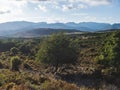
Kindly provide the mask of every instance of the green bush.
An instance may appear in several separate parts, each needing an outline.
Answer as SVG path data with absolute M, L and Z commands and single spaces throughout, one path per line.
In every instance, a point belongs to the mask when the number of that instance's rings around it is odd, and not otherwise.
M 110 70 L 108 69 L 112 68 L 114 69 L 110 71 L 113 72 L 119 72 L 120 70 L 120 32 L 112 32 L 107 34 L 105 34 L 107 35 L 102 38 L 104 38 L 103 43 L 104 43 L 102 47 L 101 47 L 99 51 L 100 55 L 96 57 L 96 60 L 95 60 L 98 64 L 103 65 L 104 69 Z
M 18 52 L 19 51 L 18 48 L 14 47 L 10 49 L 10 52 L 14 55 L 16 55 Z
M 59 65 L 73 63 L 77 60 L 78 54 L 78 48 L 77 48 L 75 43 L 72 43 L 75 41 L 71 41 L 70 37 L 61 33 L 59 34 L 55 34 L 43 41 L 41 45 L 40 50 L 38 51 L 36 59 L 41 62 L 43 63 L 52 65 L 56 67 L 56 69 Z
M 19 71 L 19 66 L 21 63 L 20 58 L 16 56 L 14 57 L 12 57 L 11 60 L 11 69 L 15 71 Z

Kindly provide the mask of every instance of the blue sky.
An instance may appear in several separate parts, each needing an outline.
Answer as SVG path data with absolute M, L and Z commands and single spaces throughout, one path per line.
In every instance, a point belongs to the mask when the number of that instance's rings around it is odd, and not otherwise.
M 120 23 L 120 0 L 0 0 L 0 23 L 6 22 L 17 21 L 23 21 L 40 22 L 46 22 L 50 23 L 59 22 L 65 22 L 63 23 L 70 22 L 77 22 L 75 23 L 82 22 L 95 22 L 112 23 Z

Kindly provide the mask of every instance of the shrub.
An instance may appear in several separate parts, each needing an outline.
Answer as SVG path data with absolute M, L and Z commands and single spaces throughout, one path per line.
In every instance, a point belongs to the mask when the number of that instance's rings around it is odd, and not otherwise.
M 104 38 L 103 43 L 104 43 L 102 47 L 101 47 L 99 51 L 100 55 L 96 57 L 96 60 L 95 61 L 101 65 L 106 69 L 109 70 L 111 68 L 112 68 L 114 69 L 107 73 L 114 72 L 119 72 L 120 70 L 120 32 L 110 32 L 112 33 L 108 33 Z
M 10 49 L 10 52 L 14 55 L 16 55 L 18 52 L 18 48 L 14 47 Z
M 78 51 L 77 50 L 76 44 L 71 41 L 71 40 L 68 36 L 61 33 L 59 34 L 55 34 L 43 41 L 43 43 L 42 43 L 39 51 L 38 51 L 36 59 L 41 62 L 43 63 L 52 65 L 56 67 L 56 68 L 60 65 L 64 64 L 73 63 L 77 60 Z
M 12 57 L 11 60 L 11 69 L 15 71 L 19 71 L 19 66 L 21 63 L 20 58 L 16 56 L 14 57 Z

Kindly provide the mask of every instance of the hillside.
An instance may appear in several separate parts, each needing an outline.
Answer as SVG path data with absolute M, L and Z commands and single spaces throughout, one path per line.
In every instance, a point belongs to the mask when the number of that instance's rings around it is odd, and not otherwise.
M 88 22 L 84 22 L 76 23 L 72 22 L 64 23 L 54 23 L 38 22 L 38 23 L 23 21 L 14 21 L 16 22 L 11 22 L 1 23 L 0 26 L 0 36 L 7 36 L 14 35 L 18 33 L 24 33 L 30 31 L 31 33 L 31 30 L 34 30 L 42 28 L 43 30 L 43 28 L 47 29 L 51 29 L 49 30 L 54 29 L 54 30 L 57 29 L 63 29 L 68 30 L 68 33 L 70 29 L 74 30 L 85 31 L 91 32 L 96 31 L 100 31 L 112 29 L 120 29 L 120 24 L 118 23 L 114 24 L 104 23 Z
M 120 88 L 119 84 L 120 80 L 119 53 L 120 47 L 119 49 L 120 41 L 120 31 L 118 30 L 113 31 L 97 33 L 97 32 L 93 33 L 71 34 L 65 35 L 59 37 L 54 35 L 48 37 L 26 38 L 8 38 L 0 39 L 0 90 L 34 90 L 88 90 L 119 90 Z M 73 55 L 77 56 L 76 60 L 73 59 L 71 63 L 68 63 L 70 59 Z M 55 64 L 57 59 L 61 60 L 60 61 L 58 66 L 56 71 L 56 66 L 53 65 Z M 36 57 L 40 54 L 41 55 L 43 59 L 38 59 L 37 61 Z M 34 32 L 36 36 L 36 33 L 40 34 L 41 33 L 39 29 L 35 32 Z M 44 59 L 50 61 L 45 63 L 39 60 L 43 60 Z M 66 61 L 67 59 L 67 63 L 63 63 L 65 59 Z M 30 31 L 29 34 L 33 33 L 33 31 Z M 39 50 L 41 51 L 42 49 L 43 53 L 39 52 Z M 58 34 L 56 35 L 62 35 L 60 34 L 62 33 Z M 72 52 L 77 52 L 78 53 L 74 53 Z M 51 63 L 49 62 L 52 61 Z

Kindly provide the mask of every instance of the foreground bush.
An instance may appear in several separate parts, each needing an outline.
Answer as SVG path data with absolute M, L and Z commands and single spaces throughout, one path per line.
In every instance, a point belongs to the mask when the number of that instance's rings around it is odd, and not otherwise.
M 11 60 L 11 70 L 15 71 L 19 71 L 19 66 L 21 63 L 20 58 L 16 56 L 14 57 L 12 57 Z
M 10 52 L 14 55 L 18 54 L 19 49 L 15 47 L 14 47 L 10 49 Z
M 77 59 L 78 52 L 77 49 L 75 42 L 74 44 L 69 37 L 70 36 L 65 35 L 60 33 L 61 34 L 57 34 L 50 36 L 52 37 L 47 38 L 47 40 L 44 40 L 42 44 L 41 45 L 40 50 L 38 52 L 37 56 L 37 60 L 43 63 L 55 66 L 56 68 L 60 65 L 65 64 L 74 63 Z
M 103 45 L 100 49 L 99 51 L 100 55 L 96 58 L 96 62 L 103 66 L 104 69 L 106 69 L 106 72 L 110 73 L 111 72 L 115 72 L 120 73 L 120 32 L 112 32 L 105 35 L 107 36 L 104 36 Z

